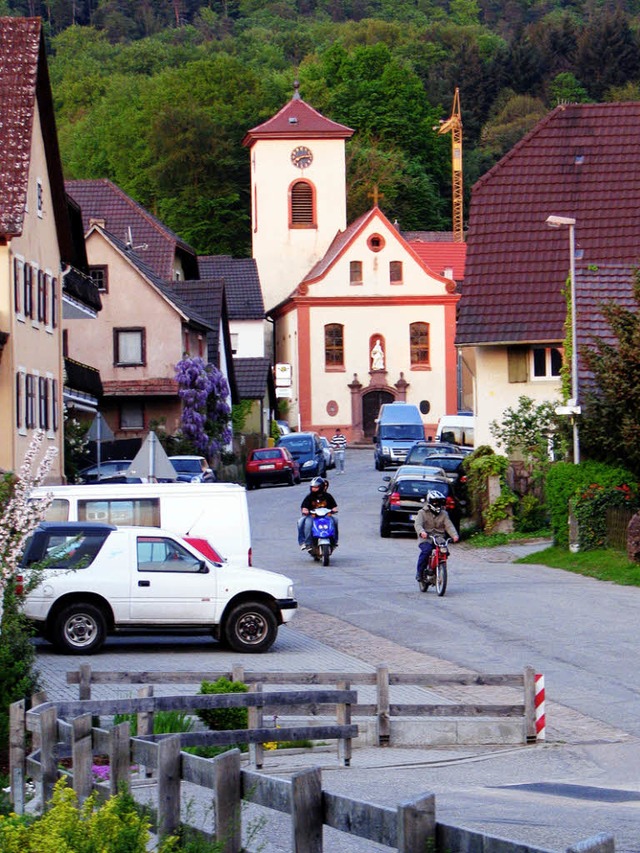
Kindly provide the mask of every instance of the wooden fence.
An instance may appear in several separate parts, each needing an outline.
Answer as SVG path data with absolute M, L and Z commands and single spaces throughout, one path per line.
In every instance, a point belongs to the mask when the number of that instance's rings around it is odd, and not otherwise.
M 67 672 L 67 684 L 79 684 L 79 699 L 91 699 L 91 684 L 180 684 L 199 683 L 224 677 L 251 685 L 308 685 L 374 686 L 377 700 L 370 704 L 355 703 L 350 710 L 353 715 L 376 718 L 379 746 L 388 745 L 390 737 L 390 722 L 392 717 L 516 717 L 524 718 L 524 736 L 527 741 L 536 741 L 535 706 L 535 670 L 528 665 L 521 674 L 466 674 L 390 673 L 387 664 L 377 665 L 375 673 L 316 673 L 268 672 L 246 671 L 239 665 L 228 671 L 160 672 L 94 671 L 86 663 L 77 671 Z M 523 700 L 519 703 L 458 703 L 438 704 L 425 701 L 418 704 L 390 703 L 390 690 L 391 686 L 414 686 L 436 689 L 456 687 L 515 688 L 522 692 Z M 287 714 L 286 709 L 276 707 L 271 693 L 266 693 L 263 702 L 273 714 Z M 321 708 L 306 708 L 304 713 L 319 714 Z
M 636 510 L 630 510 L 623 507 L 611 508 L 606 510 L 606 543 L 608 547 L 625 552 L 627 551 L 627 528 Z
M 11 706 L 12 795 L 17 812 L 24 808 L 24 786 L 20 795 L 12 786 L 26 770 L 41 785 L 43 804 L 49 800 L 59 773 L 58 760 L 70 755 L 72 763 L 69 773 L 74 789 L 82 802 L 96 786 L 104 796 L 115 792 L 121 783 L 129 784 L 132 761 L 152 770 L 158 793 L 155 826 L 160 837 L 177 831 L 181 820 L 181 781 L 185 781 L 211 792 L 216 827 L 210 836 L 222 844 L 224 853 L 239 853 L 242 848 L 242 799 L 291 816 L 292 848 L 299 853 L 322 853 L 324 826 L 390 847 L 402 853 L 414 853 L 418 850 L 457 851 L 481 850 L 485 853 L 550 853 L 542 849 L 435 822 L 435 796 L 429 793 L 399 805 L 396 809 L 371 804 L 323 791 L 319 768 L 298 772 L 289 780 L 274 778 L 255 771 L 241 769 L 239 749 L 233 750 L 209 760 L 180 751 L 190 733 L 152 737 L 130 737 L 128 721 L 107 730 L 91 727 L 92 714 L 120 713 L 127 702 L 132 711 L 144 713 L 164 707 L 179 707 L 175 700 L 195 700 L 191 697 L 148 697 L 125 700 L 89 700 L 37 704 L 26 715 L 27 726 L 33 733 L 35 751 L 27 757 L 17 733 L 25 730 L 24 701 Z M 198 707 L 252 707 L 258 693 L 197 696 Z M 615 853 L 613 837 L 601 835 L 569 848 L 566 853 Z M 108 785 L 94 783 L 91 770 L 93 754 L 109 755 L 110 777 Z M 324 700 L 335 703 L 348 720 L 353 691 L 320 691 Z M 272 738 L 289 731 L 272 729 L 251 731 L 251 736 Z M 348 739 L 354 729 L 345 722 L 339 735 Z M 228 733 L 211 732 L 202 734 L 219 735 Z

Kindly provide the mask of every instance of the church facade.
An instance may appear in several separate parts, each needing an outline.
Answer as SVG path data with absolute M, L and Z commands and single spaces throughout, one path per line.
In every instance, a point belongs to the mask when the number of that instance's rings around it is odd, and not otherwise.
M 431 270 L 377 205 L 347 226 L 345 143 L 354 131 L 324 117 L 303 101 L 296 90 L 292 100 L 273 117 L 247 133 L 244 142 L 251 152 L 253 255 L 258 267 L 268 318 L 272 321 L 277 393 L 287 401 L 289 424 L 302 430 L 314 430 L 329 437 L 338 425 L 351 441 L 367 440 L 373 433 L 380 404 L 395 400 L 416 403 L 422 412 L 426 435 L 433 435 L 440 415 L 457 412 L 457 379 L 455 339 L 456 310 L 459 299 L 454 280 Z

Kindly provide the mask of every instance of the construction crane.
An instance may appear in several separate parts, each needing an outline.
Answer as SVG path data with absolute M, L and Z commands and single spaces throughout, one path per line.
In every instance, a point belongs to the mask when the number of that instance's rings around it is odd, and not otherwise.
M 451 131 L 452 137 L 452 212 L 453 238 L 454 242 L 464 242 L 463 215 L 463 179 L 462 156 L 462 125 L 460 105 L 459 88 L 456 86 L 450 119 L 441 121 L 437 130 L 440 135 Z

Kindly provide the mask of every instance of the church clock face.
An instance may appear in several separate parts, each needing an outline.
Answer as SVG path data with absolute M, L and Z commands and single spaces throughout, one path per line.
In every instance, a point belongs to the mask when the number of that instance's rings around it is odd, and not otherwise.
M 293 165 L 300 169 L 304 169 L 311 165 L 313 158 L 312 150 L 305 146 L 296 146 L 291 153 L 291 161 Z

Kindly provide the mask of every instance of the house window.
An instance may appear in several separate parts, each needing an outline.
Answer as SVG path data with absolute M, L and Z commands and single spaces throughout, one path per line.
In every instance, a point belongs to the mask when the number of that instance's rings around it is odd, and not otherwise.
M 31 374 L 26 374 L 26 378 L 25 385 L 26 389 L 25 396 L 26 403 L 25 418 L 25 424 L 27 428 L 33 429 L 36 425 L 36 403 L 35 376 Z
M 65 358 L 69 357 L 68 329 L 63 329 L 62 336 L 62 353 Z
M 384 248 L 385 244 L 385 240 L 381 235 L 377 234 L 373 234 L 367 239 L 367 244 L 370 250 L 374 252 L 379 252 Z
M 533 380 L 555 379 L 559 377 L 562 364 L 562 353 L 560 349 L 553 347 L 533 347 L 531 350 L 531 376 Z
M 38 322 L 45 323 L 47 322 L 47 294 L 46 289 L 47 283 L 47 279 L 43 270 L 38 270 L 37 277 L 37 316 Z
M 232 354 L 235 355 L 237 354 L 238 350 L 239 333 L 231 333 L 230 335 Z
M 142 403 L 138 401 L 125 401 L 120 406 L 120 430 L 142 430 L 144 427 L 144 413 Z
M 362 261 L 350 261 L 350 285 L 363 285 L 363 268 Z
M 291 187 L 289 196 L 290 206 L 290 228 L 296 228 L 315 227 L 316 223 L 315 210 L 315 193 L 313 185 L 307 181 L 297 181 Z
M 430 363 L 429 340 L 429 323 L 417 322 L 410 325 L 410 362 L 412 367 L 428 367 Z
M 52 427 L 54 432 L 57 432 L 59 427 L 58 393 L 58 380 L 54 379 L 51 379 L 52 419 Z
M 198 356 L 203 359 L 205 355 L 205 339 L 200 334 L 198 337 Z
M 39 425 L 41 429 L 48 430 L 49 426 L 49 392 L 47 377 L 39 377 L 38 382 L 39 421 Z
M 117 366 L 125 366 L 142 365 L 146 363 L 145 358 L 145 330 L 141 328 L 134 328 L 130 329 L 114 329 L 114 361 Z
M 100 292 L 107 293 L 108 291 L 108 268 L 105 264 L 104 266 L 93 266 L 89 267 L 89 274 L 95 285 Z
M 191 350 L 190 345 L 190 339 L 189 330 L 185 327 L 183 330 L 183 336 L 184 340 L 183 345 L 183 350 L 186 355 L 190 355 Z
M 325 327 L 325 369 L 336 368 L 342 368 L 344 365 L 344 327 L 340 324 L 327 324 Z
M 16 314 L 21 314 L 22 299 L 24 284 L 24 262 L 14 257 L 14 309 Z
M 37 215 L 40 219 L 43 217 L 44 199 L 44 193 L 42 180 L 39 177 L 36 181 L 37 205 Z
M 389 265 L 390 280 L 390 284 L 403 284 L 403 263 L 400 261 L 391 261 Z
M 30 264 L 26 263 L 24 267 L 24 297 L 23 301 L 24 309 L 24 316 L 32 318 L 33 316 L 33 268 Z

